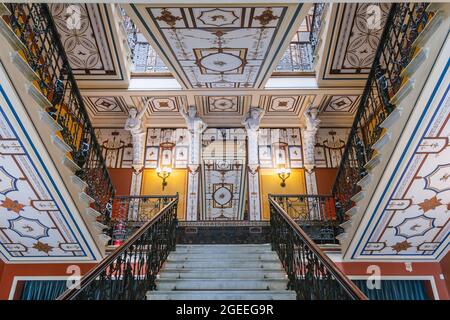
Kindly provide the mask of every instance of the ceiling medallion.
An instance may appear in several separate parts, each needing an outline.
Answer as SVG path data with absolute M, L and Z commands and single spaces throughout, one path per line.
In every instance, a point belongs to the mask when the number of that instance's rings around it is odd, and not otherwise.
M 201 58 L 197 63 L 199 66 L 212 71 L 221 73 L 228 72 L 238 69 L 244 66 L 247 62 L 240 57 L 226 52 L 215 52 L 217 53 L 212 53 Z
M 274 15 L 272 10 L 270 9 L 272 8 L 267 8 L 267 9 L 263 11 L 263 13 L 259 16 L 255 16 L 254 19 L 259 21 L 259 22 L 262 26 L 266 26 L 267 25 L 274 20 L 276 20 L 280 17 Z
M 182 19 L 181 17 L 177 17 L 175 16 L 169 11 L 165 8 L 161 11 L 161 16 L 155 18 L 159 21 L 163 21 L 167 24 L 173 28 L 175 27 L 177 21 Z

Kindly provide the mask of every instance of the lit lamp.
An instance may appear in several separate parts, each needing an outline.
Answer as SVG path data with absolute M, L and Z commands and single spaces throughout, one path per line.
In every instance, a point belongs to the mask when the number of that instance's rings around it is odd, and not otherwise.
M 172 171 L 173 170 L 169 167 L 165 167 L 161 168 L 159 166 L 156 170 L 157 175 L 162 179 L 162 189 L 164 190 L 167 185 L 168 184 L 166 180 L 168 179 Z
M 278 168 L 276 171 L 278 175 L 281 180 L 280 186 L 283 187 L 287 186 L 286 185 L 285 181 L 290 177 L 291 171 L 289 168 Z

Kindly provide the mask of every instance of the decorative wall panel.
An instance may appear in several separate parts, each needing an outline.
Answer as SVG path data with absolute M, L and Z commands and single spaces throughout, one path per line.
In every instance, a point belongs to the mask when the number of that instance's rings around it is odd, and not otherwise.
M 203 133 L 202 146 L 202 156 L 203 160 L 202 169 L 202 220 L 240 220 L 244 219 L 244 215 L 246 176 L 247 171 L 246 164 L 246 134 L 245 130 L 241 128 L 235 129 L 219 129 L 209 128 Z
M 258 147 L 259 163 L 262 168 L 276 168 L 280 167 L 299 168 L 303 167 L 303 155 L 300 128 L 286 128 L 280 129 L 260 128 L 258 139 Z
M 106 162 L 107 168 L 132 168 L 133 156 L 133 151 L 132 138 L 130 132 L 124 129 L 120 128 L 100 128 L 95 130 L 98 141 L 102 147 L 102 154 Z
M 339 167 L 348 137 L 349 131 L 350 133 L 350 128 L 319 128 L 317 134 L 316 138 L 315 155 L 315 161 L 316 167 L 321 168 L 335 168 Z
M 2 87 L 0 86 L 0 212 L 0 252 L 7 260 L 18 261 L 40 260 L 56 258 L 60 260 L 93 260 L 93 253 L 78 231 L 77 223 L 69 210 L 65 201 L 61 196 L 46 168 L 42 167 L 43 163 L 34 159 L 41 159 L 36 153 L 23 126 L 16 115 L 14 108 L 11 104 Z M 6 114 L 12 114 L 11 118 Z M 26 137 L 22 141 L 21 137 Z
M 173 129 L 148 128 L 147 133 L 145 159 L 145 168 L 155 168 L 159 166 L 169 166 L 175 168 L 187 168 L 189 152 L 189 134 L 188 130 L 183 128 Z M 172 143 L 173 147 L 169 150 L 165 150 L 161 147 L 161 143 L 168 143 L 166 142 Z

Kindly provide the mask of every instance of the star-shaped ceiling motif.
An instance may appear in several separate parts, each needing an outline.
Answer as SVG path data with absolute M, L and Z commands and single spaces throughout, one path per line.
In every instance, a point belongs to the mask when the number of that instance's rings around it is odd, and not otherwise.
M 397 253 L 404 251 L 412 247 L 411 243 L 405 240 L 406 241 L 396 243 L 396 244 L 390 247 Z
M 430 210 L 432 210 L 441 205 L 443 204 L 438 200 L 436 196 L 430 199 L 426 199 L 421 203 L 418 204 L 420 207 L 424 212 L 425 213 Z

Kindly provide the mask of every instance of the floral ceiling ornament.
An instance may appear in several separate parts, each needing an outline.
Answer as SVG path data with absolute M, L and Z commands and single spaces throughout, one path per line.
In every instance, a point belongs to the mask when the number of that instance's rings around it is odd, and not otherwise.
M 266 26 L 267 25 L 274 20 L 277 20 L 279 17 L 273 14 L 273 10 L 272 12 L 271 8 L 266 8 L 268 9 L 264 10 L 262 14 L 258 16 L 255 16 L 254 19 L 259 21 L 262 26 Z
M 22 211 L 25 206 L 17 201 L 18 200 L 13 200 L 7 197 L 3 200 L 1 206 L 5 208 L 9 211 L 12 211 L 18 214 Z
M 53 250 L 53 247 L 47 244 L 42 242 L 38 241 L 34 244 L 33 243 L 33 248 L 41 252 L 45 252 L 47 254 Z
M 162 21 L 169 25 L 170 27 L 174 28 L 178 20 L 182 20 L 182 18 L 180 17 L 175 16 L 169 11 L 165 8 L 161 11 L 161 15 L 155 18 L 159 21 Z
M 406 241 L 396 243 L 395 245 L 391 246 L 391 247 L 397 254 L 402 251 L 405 251 L 412 247 L 411 243 L 405 240 Z

